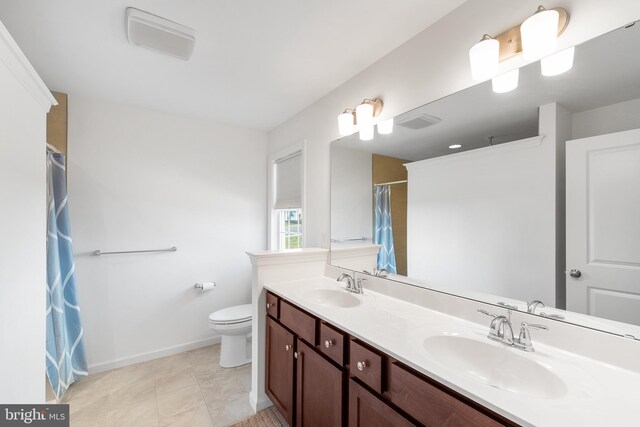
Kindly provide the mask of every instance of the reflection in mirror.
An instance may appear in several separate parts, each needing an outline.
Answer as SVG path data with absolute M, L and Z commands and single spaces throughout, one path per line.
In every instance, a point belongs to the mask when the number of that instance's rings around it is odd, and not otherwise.
M 393 133 L 362 142 L 355 133 L 331 144 L 331 264 L 359 271 L 387 270 L 393 279 L 429 288 L 640 339 L 640 23 L 610 33 L 576 47 L 574 68 L 559 76 L 543 77 L 538 62 L 520 69 L 519 88 L 508 93 L 494 93 L 489 81 L 395 117 Z

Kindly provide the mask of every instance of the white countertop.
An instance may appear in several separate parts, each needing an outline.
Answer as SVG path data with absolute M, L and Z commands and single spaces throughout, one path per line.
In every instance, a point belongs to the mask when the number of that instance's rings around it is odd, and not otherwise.
M 488 340 L 489 319 L 484 326 L 366 289 L 364 295 L 354 295 L 362 304 L 351 308 L 342 308 L 318 304 L 305 297 L 309 290 L 345 288 L 332 279 L 323 277 L 295 281 L 265 284 L 267 289 L 348 333 L 377 348 L 413 368 L 517 423 L 525 425 L 548 426 L 619 426 L 640 425 L 640 374 L 536 342 L 534 331 L 532 339 L 536 352 L 528 353 Z M 467 373 L 459 372 L 429 355 L 424 346 L 425 338 L 459 334 L 488 343 L 506 352 L 512 352 L 536 362 L 555 374 L 566 384 L 566 392 L 561 397 L 553 398 L 525 395 L 493 387 L 473 378 Z

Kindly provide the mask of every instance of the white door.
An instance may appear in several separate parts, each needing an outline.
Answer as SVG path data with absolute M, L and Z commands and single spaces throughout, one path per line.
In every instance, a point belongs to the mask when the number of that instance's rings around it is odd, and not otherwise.
M 567 309 L 599 317 L 640 325 L 640 129 L 569 141 L 566 146 L 566 179 L 567 295 Z

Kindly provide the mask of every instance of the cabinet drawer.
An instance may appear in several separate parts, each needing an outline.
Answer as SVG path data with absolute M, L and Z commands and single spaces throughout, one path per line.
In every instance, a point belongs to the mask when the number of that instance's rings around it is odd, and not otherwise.
M 382 393 L 382 356 L 376 352 L 351 339 L 350 345 L 349 367 L 350 375 L 362 381 L 378 393 Z
M 319 347 L 320 351 L 326 355 L 337 363 L 342 366 L 344 362 L 345 337 L 343 333 L 325 323 L 321 323 L 320 328 Z
M 267 291 L 266 298 L 266 313 L 276 319 L 278 319 L 279 315 L 279 298 L 275 295 Z
M 280 322 L 301 338 L 313 346 L 316 345 L 317 322 L 315 318 L 299 309 L 286 301 L 282 300 L 280 302 Z
M 474 426 L 486 427 L 504 425 L 463 402 L 394 362 L 389 365 L 388 380 L 388 391 L 384 394 L 391 402 L 421 423 L 425 425 L 452 426 Z

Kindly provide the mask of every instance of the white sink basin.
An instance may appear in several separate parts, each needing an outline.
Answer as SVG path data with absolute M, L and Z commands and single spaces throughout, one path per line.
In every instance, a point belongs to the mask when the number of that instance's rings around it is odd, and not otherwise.
M 553 372 L 545 366 L 529 358 L 517 353 L 519 350 L 490 342 L 484 342 L 458 335 L 437 335 L 424 340 L 424 347 L 431 358 L 437 363 L 462 375 L 490 386 L 525 396 L 553 399 L 565 396 L 568 391 L 566 384 Z
M 304 293 L 304 298 L 312 302 L 320 305 L 332 307 L 347 308 L 355 307 L 361 304 L 361 300 L 344 290 L 340 289 L 314 289 Z

